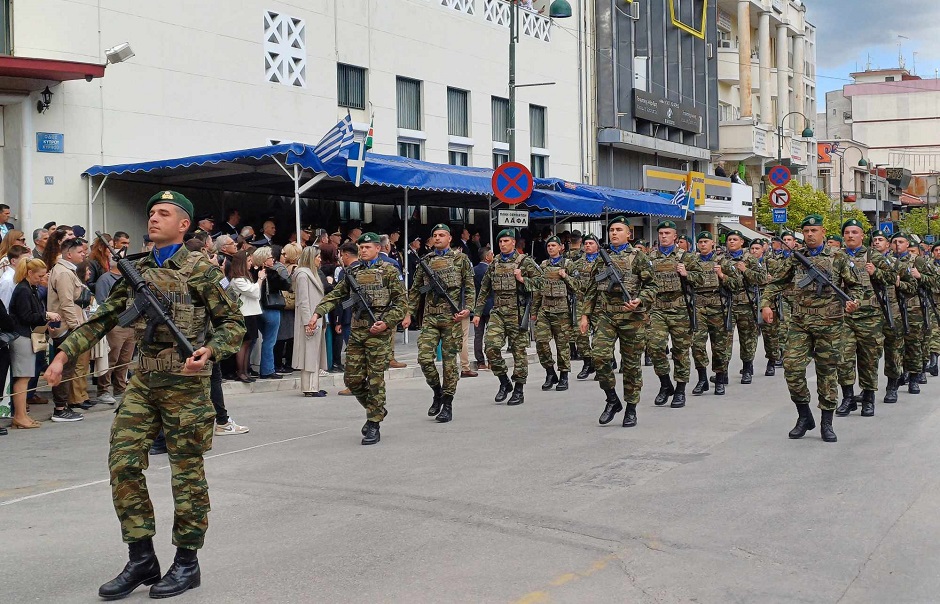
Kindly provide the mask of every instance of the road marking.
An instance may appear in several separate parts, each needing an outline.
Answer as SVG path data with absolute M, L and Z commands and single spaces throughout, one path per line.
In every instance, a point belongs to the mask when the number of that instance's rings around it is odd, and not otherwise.
M 6 501 L 0 502 L 0 507 L 61 493 L 97 485 L 109 483 L 111 478 L 108 478 L 71 486 L 50 490 Z M 332 432 L 348 428 L 344 426 L 315 433 L 256 445 L 236 450 L 205 456 L 205 460 L 222 457 L 238 453 L 241 453 L 261 448 L 290 442 L 313 437 Z M 164 470 L 169 469 L 170 465 L 166 465 L 152 469 L 159 470 Z
M 594 561 L 589 568 L 579 572 L 570 572 L 564 573 L 553 579 L 547 584 L 551 587 L 560 587 L 573 582 L 589 577 L 606 568 L 610 562 L 618 559 L 618 554 L 610 554 Z M 543 589 L 531 592 L 514 601 L 514 604 L 539 604 L 551 601 L 551 596 L 548 590 Z

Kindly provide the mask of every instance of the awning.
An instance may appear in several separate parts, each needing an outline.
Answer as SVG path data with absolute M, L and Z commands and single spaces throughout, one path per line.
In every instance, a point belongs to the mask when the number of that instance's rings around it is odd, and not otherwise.
M 218 173 L 217 169 L 201 170 L 199 168 L 225 163 L 240 163 L 248 166 L 269 163 L 271 157 L 292 155 L 297 156 L 304 154 L 305 145 L 292 143 L 279 145 L 163 160 L 106 166 L 93 166 L 86 170 L 83 175 L 96 176 L 150 173 L 154 178 L 170 175 L 193 174 L 203 174 L 210 177 Z
M 18 78 L 42 81 L 64 81 L 104 77 L 105 65 L 90 63 L 10 56 L 0 56 L 0 78 Z M 29 90 L 38 90 L 39 81 L 29 88 Z
M 556 214 L 564 216 L 580 216 L 594 218 L 600 217 L 604 210 L 602 202 L 584 199 L 574 195 L 563 192 L 541 189 L 534 189 L 529 199 L 525 202 L 525 206 L 543 211 L 532 212 L 533 218 L 546 218 Z
M 573 183 L 559 179 L 536 179 L 536 186 L 548 188 L 559 191 L 602 202 L 604 211 L 663 216 L 678 218 L 683 217 L 684 213 L 683 209 L 673 204 L 671 200 L 656 193 L 634 190 L 628 190 L 578 183 Z
M 751 241 L 757 238 L 761 238 L 765 239 L 770 237 L 747 227 L 738 222 L 735 222 L 724 220 L 719 221 L 720 226 L 730 230 L 738 230 L 743 234 L 746 240 Z

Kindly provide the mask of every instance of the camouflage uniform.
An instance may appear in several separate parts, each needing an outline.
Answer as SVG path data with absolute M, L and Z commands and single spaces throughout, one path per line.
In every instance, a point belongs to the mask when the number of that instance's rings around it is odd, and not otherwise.
M 370 262 L 357 262 L 346 268 L 352 274 L 363 290 L 376 317 L 389 327 L 379 334 L 370 334 L 371 320 L 366 312 L 352 319 L 344 376 L 345 384 L 367 412 L 368 421 L 380 423 L 388 413 L 385 408 L 386 398 L 384 372 L 388 368 L 392 353 L 392 340 L 395 334 L 395 326 L 403 320 L 408 308 L 407 294 L 400 274 L 394 265 L 377 258 Z M 348 281 L 344 279 L 328 294 L 323 298 L 315 310 L 316 315 L 324 316 L 350 296 Z
M 899 262 L 891 252 L 881 254 L 885 259 L 891 273 L 889 279 L 890 283 L 887 292 L 892 311 L 894 327 L 890 326 L 887 321 L 883 321 L 882 328 L 884 347 L 884 374 L 888 380 L 886 397 L 890 403 L 891 391 L 896 391 L 897 382 L 900 378 L 903 371 L 903 358 L 904 342 L 903 323 L 900 308 L 898 293 L 902 288 L 895 285 L 899 277 L 902 282 L 910 282 L 912 278 L 906 273 L 901 275 Z
M 875 285 L 885 286 L 886 292 L 894 287 L 894 273 L 884 256 L 863 245 L 854 250 L 846 248 L 844 251 L 850 260 L 850 266 L 857 275 L 860 283 L 860 308 L 854 312 L 846 315 L 842 337 L 842 356 L 838 371 L 839 384 L 845 388 L 853 386 L 856 380 L 856 358 L 859 386 L 864 391 L 877 391 L 878 377 L 878 366 L 884 344 L 884 315 L 875 293 Z M 874 274 L 869 275 L 865 265 L 870 262 L 875 266 Z
M 528 332 L 519 328 L 520 318 L 523 311 L 519 293 L 520 289 L 528 294 L 535 295 L 541 288 L 541 279 L 538 265 L 529 257 L 514 251 L 508 255 L 498 254 L 488 268 L 482 280 L 474 310 L 474 315 L 480 315 L 488 297 L 492 292 L 494 304 L 484 337 L 484 349 L 495 376 L 507 376 L 508 368 L 500 353 L 508 338 L 514 362 L 512 381 L 518 384 L 525 384 L 528 373 L 528 366 L 526 348 L 529 338 Z M 523 283 L 517 281 L 513 273 L 516 268 L 522 269 Z
M 739 357 L 745 365 L 745 374 L 748 368 L 753 373 L 752 365 L 756 352 L 758 336 L 758 328 L 755 315 L 754 289 L 766 284 L 768 280 L 768 275 L 755 257 L 748 252 L 741 251 L 736 255 L 729 252 L 728 260 L 735 265 L 739 262 L 744 262 L 745 266 L 742 285 L 734 294 L 733 303 L 734 318 L 739 340 Z
M 931 334 L 929 344 L 929 352 L 932 356 L 930 361 L 931 367 L 936 367 L 936 360 L 932 355 L 940 355 L 940 325 L 937 321 L 937 316 L 931 312 Z M 934 260 L 931 264 L 934 272 L 940 274 L 940 261 Z M 935 291 L 933 294 L 934 303 L 940 308 L 940 292 Z M 938 375 L 932 371 L 932 375 Z
M 679 275 L 676 271 L 677 264 L 684 263 L 688 273 L 688 280 L 693 287 L 703 284 L 703 271 L 693 253 L 683 251 L 675 245 L 666 253 L 657 245 L 648 255 L 658 287 L 651 315 L 651 323 L 648 337 L 647 350 L 653 361 L 656 375 L 668 378 L 670 370 L 667 354 L 670 337 L 672 341 L 672 357 L 675 365 L 674 374 L 676 382 L 683 384 L 689 382 L 690 370 L 689 352 L 692 338 L 690 323 Z
M 917 380 L 916 375 L 923 371 L 924 352 L 927 334 L 924 329 L 924 316 L 922 311 L 918 294 L 918 280 L 913 277 L 910 269 L 915 268 L 921 273 L 921 282 L 928 290 L 934 288 L 934 277 L 926 259 L 921 256 L 914 256 L 908 252 L 901 256 L 896 255 L 898 262 L 898 271 L 901 276 L 901 285 L 898 289 L 906 298 L 909 327 L 907 333 L 903 334 L 903 371 L 908 374 L 915 374 L 908 379 Z
M 577 283 L 572 275 L 573 269 L 571 261 L 559 256 L 554 262 L 550 259 L 542 262 L 541 290 L 533 295 L 532 315 L 536 317 L 535 328 L 536 349 L 540 364 L 547 369 L 554 369 L 551 348 L 551 339 L 555 340 L 558 366 L 559 372 L 570 372 L 570 350 L 569 343 L 572 337 L 572 316 L 569 295 L 575 296 L 575 307 L 577 307 Z M 565 269 L 567 276 L 561 277 L 559 272 Z
M 462 323 L 454 321 L 454 313 L 448 302 L 430 290 L 425 296 L 419 291 L 429 284 L 429 279 L 423 269 L 417 266 L 409 295 L 409 307 L 416 313 L 422 311 L 421 331 L 418 340 L 418 360 L 427 382 L 432 388 L 441 387 L 442 393 L 451 396 L 455 394 L 460 372 L 457 357 L 463 345 Z M 469 309 L 474 297 L 475 290 L 472 267 L 468 257 L 463 253 L 448 249 L 444 253 L 430 252 L 423 259 L 446 288 L 448 294 L 461 310 Z M 440 342 L 442 353 L 443 385 L 435 363 L 437 347 Z
M 742 278 L 728 258 L 716 251 L 705 256 L 698 254 L 703 273 L 703 283 L 695 287 L 698 328 L 692 338 L 692 357 L 696 368 L 701 369 L 709 367 L 707 348 L 708 339 L 711 339 L 712 357 L 712 370 L 721 375 L 726 375 L 732 351 L 733 333 L 726 330 L 725 325 L 726 308 L 719 290 L 725 289 L 729 295 L 741 288 Z M 726 278 L 722 282 L 714 271 L 714 266 L 720 266 Z
M 587 254 L 582 251 L 574 256 L 569 252 L 568 258 L 572 261 L 571 275 L 576 283 L 578 291 L 578 307 L 577 316 L 579 317 L 585 314 L 584 309 L 584 298 L 590 283 L 592 269 L 597 260 L 598 255 L 594 253 L 594 259 L 589 259 Z M 596 321 L 593 316 L 589 315 L 591 324 L 587 333 L 582 334 L 577 330 L 575 336 L 576 346 L 583 359 L 588 362 L 591 357 L 591 335 L 596 325 Z
M 172 544 L 185 549 L 201 549 L 208 524 L 209 500 L 202 455 L 211 448 L 215 411 L 209 397 L 209 382 L 213 363 L 237 352 L 245 333 L 244 321 L 236 301 L 228 296 L 220 284 L 222 272 L 201 253 L 188 251 L 182 246 L 159 267 L 152 252 L 136 264 L 144 278 L 162 290 L 172 302 L 172 319 L 196 349 L 204 345 L 212 350 L 212 358 L 200 373 L 184 375 L 173 338 L 165 326 L 157 327 L 152 342 L 141 342 L 147 323 L 142 316 L 133 325 L 138 339 L 139 365 L 117 409 L 111 430 L 109 460 L 113 500 L 125 542 L 129 543 L 151 538 L 155 533 L 154 513 L 143 472 L 149 466 L 148 451 L 161 427 L 165 434 L 172 477 L 171 481 L 175 510 Z M 69 335 L 59 349 L 72 359 L 91 347 L 117 325 L 119 315 L 134 302 L 126 281 L 121 280 L 114 286 L 109 297 L 86 323 Z M 204 342 L 206 334 L 211 321 L 212 331 Z
M 799 406 L 808 406 L 811 401 L 811 394 L 807 386 L 806 369 L 811 359 L 815 362 L 819 408 L 825 411 L 834 411 L 837 404 L 837 372 L 840 353 L 838 346 L 844 315 L 844 303 L 827 287 L 818 295 L 815 282 L 799 289 L 796 284 L 806 276 L 805 267 L 792 255 L 784 259 L 779 271 L 767 287 L 761 304 L 762 308 L 771 308 L 774 297 L 789 289 L 792 283 L 792 314 L 790 318 L 784 357 L 785 376 L 792 401 Z M 821 251 L 808 254 L 809 261 L 825 273 L 853 299 L 859 299 L 859 280 L 844 252 L 823 245 Z
M 781 355 L 782 348 L 781 343 L 781 332 L 781 326 L 783 318 L 779 316 L 776 300 L 772 300 L 772 307 L 777 315 L 771 324 L 762 324 L 760 328 L 766 358 L 769 363 L 782 360 Z M 766 272 L 768 282 L 774 278 L 777 272 L 784 264 L 782 258 L 774 254 L 769 257 L 763 257 L 758 260 Z M 763 300 L 765 287 L 760 287 L 760 299 Z

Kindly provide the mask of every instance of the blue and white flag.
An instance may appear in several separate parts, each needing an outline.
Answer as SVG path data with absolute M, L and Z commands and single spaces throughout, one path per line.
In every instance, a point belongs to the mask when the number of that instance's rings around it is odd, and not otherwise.
M 679 188 L 674 195 L 672 202 L 675 205 L 679 207 L 686 207 L 687 195 L 685 185 L 685 183 L 681 183 Z
M 344 147 L 352 143 L 353 139 L 353 129 L 351 117 L 348 113 L 344 118 L 337 123 L 320 141 L 313 150 L 318 159 L 325 164 L 336 158 Z

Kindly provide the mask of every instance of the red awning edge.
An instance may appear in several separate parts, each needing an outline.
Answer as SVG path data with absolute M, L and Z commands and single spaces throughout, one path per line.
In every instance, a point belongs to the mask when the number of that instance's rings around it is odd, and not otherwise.
M 0 56 L 0 77 L 24 78 L 42 80 L 63 81 L 104 77 L 105 65 L 101 64 L 24 57 Z

